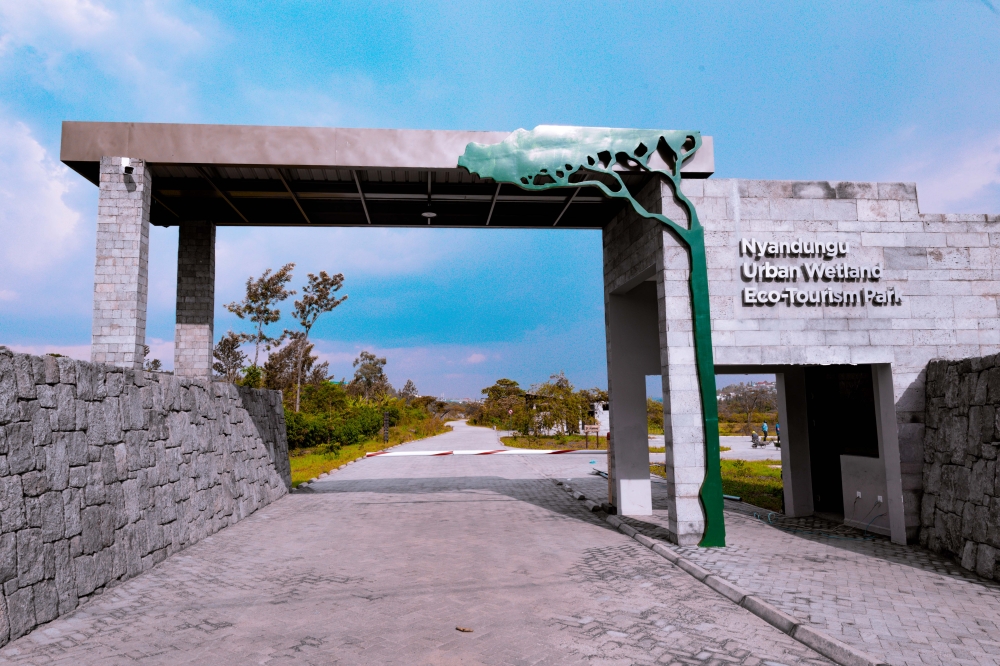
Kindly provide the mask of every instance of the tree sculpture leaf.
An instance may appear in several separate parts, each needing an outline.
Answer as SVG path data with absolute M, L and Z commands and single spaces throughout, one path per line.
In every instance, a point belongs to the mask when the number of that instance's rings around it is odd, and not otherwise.
M 470 143 L 457 164 L 484 178 L 491 178 L 497 182 L 510 183 L 531 191 L 570 187 L 596 187 L 610 197 L 627 199 L 642 217 L 658 219 L 682 235 L 688 230 L 666 217 L 649 212 L 632 196 L 619 175 L 621 170 L 637 170 L 660 174 L 674 182 L 679 196 L 680 168 L 702 145 L 701 133 L 690 131 L 654 130 L 556 126 L 541 125 L 530 131 L 522 129 L 515 130 L 502 143 L 489 145 Z M 617 184 L 616 188 L 609 187 L 603 180 L 587 179 L 593 173 L 609 175 Z

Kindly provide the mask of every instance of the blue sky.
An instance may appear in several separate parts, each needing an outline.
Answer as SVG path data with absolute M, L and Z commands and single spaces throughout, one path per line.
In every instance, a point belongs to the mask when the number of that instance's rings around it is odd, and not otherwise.
M 88 358 L 96 189 L 58 164 L 60 121 L 67 119 L 505 130 L 549 124 L 698 129 L 715 137 L 718 177 L 916 181 L 923 212 L 1000 212 L 1000 13 L 986 0 L 821 3 L 529 2 L 520 3 L 220 2 L 62 0 L 0 1 L 0 343 L 35 352 L 54 350 Z M 344 271 L 349 302 L 316 326 L 317 347 L 341 377 L 359 350 L 370 349 L 387 356 L 390 379 L 399 384 L 412 377 L 423 392 L 456 397 L 472 396 L 501 375 L 529 384 L 562 370 L 579 386 L 606 385 L 599 233 L 574 231 L 426 230 L 225 230 L 218 234 L 216 334 L 239 324 L 220 306 L 239 297 L 245 277 L 292 260 L 298 264 L 296 286 L 309 270 Z M 155 355 L 171 365 L 176 230 L 154 229 L 151 237 L 149 339 Z

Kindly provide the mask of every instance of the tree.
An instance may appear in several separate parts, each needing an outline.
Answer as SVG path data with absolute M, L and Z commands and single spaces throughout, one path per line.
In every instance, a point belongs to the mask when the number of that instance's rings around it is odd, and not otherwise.
M 776 403 L 776 393 L 771 387 L 764 385 L 756 385 L 752 383 L 741 383 L 737 385 L 728 387 L 727 391 L 721 400 L 725 411 L 739 415 L 745 420 L 744 434 L 749 434 L 752 429 L 752 419 L 754 413 L 774 410 Z
M 161 372 L 162 368 L 161 360 L 155 359 L 146 359 L 150 352 L 150 347 L 147 345 L 143 345 L 143 351 L 144 363 L 143 368 L 145 371 L 156 372 Z
M 240 348 L 242 344 L 250 340 L 251 336 L 230 330 L 213 349 L 213 357 L 215 361 L 212 366 L 213 371 L 230 383 L 236 383 L 240 378 L 247 361 L 247 357 Z
M 295 263 L 288 263 L 272 275 L 270 268 L 264 271 L 261 277 L 256 280 L 248 278 L 246 282 L 246 295 L 243 301 L 229 303 L 224 307 L 242 320 L 249 319 L 255 326 L 255 332 L 248 337 L 255 343 L 255 351 L 253 367 L 259 367 L 259 351 L 262 344 L 268 349 L 279 344 L 284 337 L 284 333 L 276 339 L 266 334 L 266 327 L 280 320 L 280 311 L 274 305 L 283 301 L 297 292 L 286 290 L 286 286 L 291 280 Z
M 532 387 L 532 392 L 536 397 L 536 409 L 543 426 L 547 429 L 558 427 L 566 434 L 578 432 L 580 422 L 586 418 L 587 411 L 581 395 L 576 392 L 564 373 L 551 375 L 548 382 Z
M 327 381 L 329 365 L 327 362 L 317 364 L 318 356 L 312 353 L 314 345 L 307 341 L 303 333 L 299 331 L 290 334 L 288 343 L 271 353 L 265 362 L 264 369 L 264 384 L 266 388 L 284 391 L 286 398 L 292 396 L 291 389 L 300 386 L 303 375 L 306 375 L 306 383 L 314 384 Z M 297 395 L 296 403 L 300 402 Z
M 606 390 L 595 387 L 590 389 L 582 389 L 578 392 L 588 407 L 596 403 L 607 403 L 609 399 L 608 394 Z
M 649 433 L 662 433 L 664 430 L 664 406 L 662 402 L 648 397 L 646 402 L 647 412 L 647 428 Z
M 394 390 L 384 372 L 384 368 L 386 364 L 386 358 L 380 358 L 369 352 L 363 350 L 353 364 L 355 368 L 355 374 L 348 386 L 348 392 L 369 400 L 394 394 Z
M 706 473 L 700 494 L 706 520 L 704 535 L 700 546 L 725 546 L 718 420 L 711 326 L 705 234 L 694 205 L 682 191 L 682 166 L 703 145 L 700 132 L 540 126 L 530 131 L 519 129 L 497 144 L 469 143 L 457 164 L 481 178 L 490 178 L 499 183 L 510 183 L 526 190 L 537 191 L 555 188 L 597 188 L 610 198 L 624 199 L 639 217 L 659 221 L 688 252 L 690 261 L 689 279 L 695 356 L 704 421 Z M 687 218 L 675 221 L 658 212 L 647 210 L 630 192 L 619 171 L 643 174 L 666 185 Z
M 417 398 L 419 394 L 417 388 L 412 380 L 408 379 L 403 388 L 399 393 L 399 397 L 402 398 L 409 404 L 413 398 Z
M 501 425 L 510 431 L 515 423 L 526 422 L 526 394 L 516 381 L 502 377 L 492 386 L 482 389 L 481 393 L 486 396 L 476 421 L 482 424 Z
M 303 290 L 302 299 L 295 302 L 294 317 L 303 330 L 302 341 L 307 344 L 311 329 L 320 315 L 331 311 L 347 299 L 347 294 L 338 299 L 335 294 L 341 289 L 344 279 L 343 274 L 329 275 L 324 271 L 320 271 L 319 276 L 309 273 L 307 283 Z M 300 357 L 297 364 L 295 411 L 299 411 L 301 388 L 302 361 Z M 303 344 L 298 347 L 300 351 L 306 346 Z

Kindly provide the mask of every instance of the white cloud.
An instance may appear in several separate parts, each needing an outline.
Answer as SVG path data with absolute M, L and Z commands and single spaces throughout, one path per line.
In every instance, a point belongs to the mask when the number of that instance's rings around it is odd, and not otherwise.
M 5 346 L 15 352 L 37 355 L 42 355 L 50 353 L 56 353 L 73 358 L 77 360 L 90 361 L 90 345 L 30 345 L 6 344 Z
M 161 361 L 163 369 L 169 370 L 173 370 L 174 352 L 174 341 L 157 338 L 146 338 L 146 345 L 150 347 L 150 351 L 146 358 L 151 360 L 156 359 Z
M 17 300 L 18 295 L 15 291 L 4 289 L 0 289 L 0 301 L 10 301 Z
M 217 231 L 216 259 L 217 301 L 225 302 L 242 297 L 246 277 L 259 275 L 267 268 L 275 269 L 289 261 L 296 261 L 295 284 L 299 284 L 308 272 L 328 271 L 345 273 L 349 279 L 357 275 L 393 276 L 417 273 L 437 264 L 452 252 L 460 251 L 465 240 L 461 235 L 449 230 L 366 228 L 242 228 L 220 227 Z
M 42 65 L 42 84 L 50 88 L 63 89 L 75 86 L 80 75 L 89 77 L 94 66 L 108 76 L 128 83 L 139 105 L 160 111 L 180 112 L 188 107 L 187 84 L 176 61 L 206 48 L 211 43 L 205 29 L 214 30 L 214 22 L 201 13 L 173 2 L 130 2 L 108 3 L 91 0 L 0 0 L 0 59 L 18 52 L 29 54 Z M 74 62 L 74 58 L 82 55 L 88 59 L 84 64 Z M 181 14 L 191 15 L 187 21 Z
M 597 355 L 591 352 L 587 343 L 581 340 L 578 332 L 533 330 L 517 341 L 464 344 L 427 344 L 411 346 L 387 347 L 367 342 L 314 339 L 315 349 L 321 361 L 330 361 L 330 372 L 338 379 L 353 377 L 352 362 L 363 349 L 387 359 L 386 373 L 394 386 L 401 387 L 407 379 L 412 379 L 423 394 L 445 396 L 451 398 L 480 397 L 480 391 L 502 377 L 517 379 L 524 387 L 547 380 L 551 374 L 562 369 L 577 387 L 607 385 L 600 367 L 604 364 L 602 345 L 597 348 Z
M 921 146 L 921 152 L 915 155 L 911 154 L 905 163 L 889 173 L 890 179 L 917 182 L 921 213 L 1000 213 L 1000 133 L 964 139 L 939 137 L 934 141 L 918 140 L 916 131 L 911 128 L 901 133 L 900 140 L 911 146 Z
M 37 355 L 42 355 L 50 353 L 56 353 L 79 360 L 89 361 L 91 349 L 89 344 L 66 345 L 50 344 L 29 345 L 17 344 L 4 344 L 12 351 Z M 163 364 L 164 369 L 173 369 L 173 354 L 174 344 L 172 340 L 165 340 L 157 338 L 147 338 L 147 344 L 150 348 L 149 359 L 159 359 Z
M 78 246 L 80 239 L 80 214 L 64 200 L 79 183 L 79 179 L 47 152 L 24 123 L 11 121 L 0 117 L 0 235 L 3 239 L 0 249 L 4 267 L 0 272 L 7 284 L 15 284 L 24 278 L 23 271 L 34 272 L 48 267 L 59 261 Z

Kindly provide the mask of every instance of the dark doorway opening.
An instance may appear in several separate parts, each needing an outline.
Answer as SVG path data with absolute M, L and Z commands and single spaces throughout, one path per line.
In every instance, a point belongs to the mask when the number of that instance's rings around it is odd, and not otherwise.
M 867 365 L 813 366 L 805 369 L 810 457 L 814 507 L 815 512 L 843 517 L 844 510 L 840 455 L 849 455 L 879 458 L 879 450 L 871 367 Z

